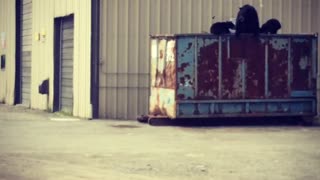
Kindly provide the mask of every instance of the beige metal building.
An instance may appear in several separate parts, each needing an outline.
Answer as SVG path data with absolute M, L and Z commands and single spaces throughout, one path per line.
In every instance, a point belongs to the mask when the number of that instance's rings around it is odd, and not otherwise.
M 1 47 L 1 54 L 6 54 L 6 63 L 7 67 L 0 72 L 0 95 L 1 101 L 10 104 L 22 104 L 25 106 L 36 109 L 53 109 L 54 105 L 54 89 L 60 89 L 54 86 L 54 52 L 55 48 L 54 32 L 60 30 L 55 28 L 55 22 L 62 18 L 70 15 L 74 16 L 74 23 L 71 41 L 69 43 L 69 55 L 72 59 L 72 70 L 67 69 L 72 75 L 72 81 L 68 82 L 72 84 L 73 89 L 69 90 L 63 89 L 63 82 L 60 83 L 61 91 L 65 91 L 72 94 L 71 110 L 67 110 L 71 111 L 73 115 L 83 117 L 91 117 L 90 88 L 90 74 L 91 32 L 91 0 L 85 0 L 78 1 L 68 0 L 16 0 L 0 0 L 1 22 L 1 33 L 5 34 L 4 40 L 6 44 L 5 48 Z M 38 87 L 44 79 L 49 79 L 50 86 L 49 95 L 41 95 L 38 91 Z M 71 35 L 68 31 L 65 36 Z
M 149 34 L 156 34 L 187 33 L 195 33 L 208 32 L 212 23 L 212 17 L 215 16 L 215 21 L 225 21 L 236 17 L 240 6 L 247 4 L 254 5 L 258 12 L 260 20 L 260 24 L 271 18 L 278 18 L 282 23 L 283 28 L 280 33 L 308 33 L 319 32 L 320 28 L 319 20 L 320 16 L 319 12 L 320 4 L 320 0 L 100 0 L 100 62 L 99 113 L 99 117 L 110 118 L 120 118 L 131 119 L 140 114 L 146 114 L 148 110 L 149 78 Z
M 6 57 L 6 68 L 0 70 L 0 102 L 11 104 L 22 104 L 31 108 L 56 111 L 65 111 L 77 116 L 86 118 L 97 117 L 102 118 L 133 119 L 138 115 L 148 113 L 149 83 L 149 34 L 194 33 L 208 32 L 214 15 L 216 21 L 224 21 L 236 17 L 239 7 L 245 4 L 251 4 L 255 6 L 258 12 L 261 24 L 271 18 L 278 18 L 282 23 L 283 28 L 279 33 L 312 33 L 319 32 L 320 0 L 80 0 L 0 0 L 0 35 L 1 41 L 0 54 Z M 49 79 L 49 95 L 39 94 L 38 87 L 45 79 Z

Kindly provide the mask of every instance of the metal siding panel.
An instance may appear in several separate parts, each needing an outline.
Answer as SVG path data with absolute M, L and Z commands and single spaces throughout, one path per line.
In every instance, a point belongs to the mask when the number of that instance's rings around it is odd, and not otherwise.
M 302 12 L 301 11 L 302 15 L 301 21 L 302 21 L 301 25 L 302 29 L 302 32 L 306 33 L 310 33 L 312 32 L 311 29 L 311 25 L 312 17 L 311 12 L 312 14 L 311 7 L 311 0 L 307 0 L 309 1 L 304 1 L 300 2 L 303 4 L 301 4 Z
M 73 13 L 75 8 L 74 7 L 74 0 L 54 0 L 54 16 L 56 17 L 60 17 L 72 14 Z M 77 1 L 76 3 L 78 3 Z
M 128 79 L 127 90 L 128 98 L 126 106 L 127 106 L 127 112 L 126 119 L 134 119 L 137 115 L 137 106 L 138 102 L 137 99 L 138 94 L 139 70 L 139 48 L 130 48 L 133 47 L 139 47 L 139 40 L 140 36 L 139 29 L 140 18 L 139 13 L 140 0 L 133 0 L 129 1 L 129 22 L 128 26 L 131 28 L 129 28 L 128 37 L 128 59 L 127 57 L 128 65 L 128 74 L 127 72 Z M 132 36 L 132 34 L 136 34 L 136 36 Z
M 160 3 L 160 32 L 162 33 L 166 33 L 164 34 L 170 33 L 170 16 L 171 18 L 170 13 L 170 0 L 161 0 Z
M 81 105 L 79 101 L 82 95 L 81 92 L 81 88 L 79 85 L 81 81 L 81 77 L 80 73 L 84 70 L 81 69 L 81 62 L 80 58 L 83 58 L 83 52 L 80 51 L 82 48 L 84 41 L 83 42 L 83 37 L 80 36 L 81 33 L 83 33 L 82 21 L 86 21 L 82 18 L 83 16 L 81 12 L 82 12 L 82 1 L 75 1 L 75 5 L 74 28 L 75 26 L 74 33 L 74 79 L 73 84 L 74 88 L 74 92 L 73 97 L 74 95 L 73 115 L 78 115 L 79 117 L 81 106 L 80 108 Z
M 201 15 L 201 2 L 203 1 L 196 1 L 192 0 L 191 3 L 192 8 L 190 12 L 189 12 L 191 15 L 191 32 L 196 33 L 200 33 L 201 31 L 201 22 L 202 24 Z
M 101 2 L 101 39 L 101 58 L 102 62 L 100 74 L 100 86 L 101 95 L 107 96 L 106 86 L 115 87 L 125 87 L 128 89 L 120 91 L 128 98 L 135 93 L 130 91 L 131 87 L 136 85 L 135 80 L 138 78 L 140 90 L 138 91 L 139 97 L 139 104 L 142 98 L 141 96 L 144 89 L 140 87 L 143 81 L 140 77 L 145 77 L 145 75 L 139 75 L 136 78 L 137 62 L 139 71 L 143 73 L 145 69 L 149 69 L 148 63 L 150 48 L 147 46 L 148 34 L 171 33 L 182 33 L 208 31 L 211 24 L 211 19 L 205 20 L 213 15 L 216 16 L 215 21 L 225 21 L 232 17 L 236 17 L 239 6 L 248 3 L 255 6 L 260 16 L 260 24 L 273 17 L 280 19 L 283 25 L 282 32 L 288 32 L 299 31 L 298 27 L 293 27 L 291 22 L 293 14 L 292 11 L 292 1 L 286 0 L 280 2 L 275 0 L 271 1 L 255 1 L 251 0 L 243 1 L 238 1 L 208 0 L 199 2 L 194 0 L 176 1 L 160 1 L 152 0 L 145 2 L 129 1 L 129 2 L 110 0 Z M 108 111 L 109 104 L 106 99 L 100 99 L 100 104 L 103 104 L 105 111 Z M 116 107 L 129 109 L 128 118 L 134 110 L 130 110 L 131 107 L 118 105 Z M 113 108 L 111 113 L 116 116 L 116 111 L 120 111 Z M 131 77 L 121 73 L 133 73 Z M 110 93 L 119 97 L 116 91 Z M 130 3 L 129 9 L 125 3 Z M 129 47 L 138 47 L 133 50 Z M 101 112 L 102 115 L 110 114 Z M 140 10 L 136 14 L 136 8 Z M 139 33 L 135 33 L 138 27 Z M 131 31 L 127 34 L 127 29 Z M 300 12 L 300 16 L 304 15 Z M 127 99 L 123 101 L 129 102 Z M 125 115 L 121 112 L 122 116 Z M 131 103 L 136 100 L 132 100 Z M 122 22 L 122 24 L 117 23 Z
M 192 7 L 191 4 L 191 0 L 183 0 L 183 3 L 181 3 L 181 15 L 182 13 L 181 18 L 181 33 L 188 33 L 192 32 L 192 25 L 190 19 L 190 12 Z
M 319 0 L 311 0 L 311 31 L 314 32 L 318 32 L 320 29 L 319 16 L 320 18 L 320 11 L 319 13 L 320 4 Z
M 290 23 L 292 23 L 291 25 L 292 31 L 290 32 L 295 33 L 300 33 L 302 28 L 301 25 L 301 1 L 299 0 L 292 0 L 292 10 L 291 8 L 292 13 L 292 17 L 293 21 Z
M 136 102 L 134 106 L 136 106 L 137 110 L 136 114 L 134 114 L 130 115 L 130 119 L 134 119 L 137 115 L 146 114 L 148 113 L 149 92 L 150 90 L 149 82 L 150 56 L 149 54 L 150 50 L 150 43 L 149 39 L 150 29 L 150 4 L 149 0 L 145 0 L 145 2 L 141 1 L 138 2 L 140 2 L 139 11 L 140 16 L 139 19 L 139 37 L 137 45 L 139 46 L 138 53 L 138 71 L 139 73 L 138 78 L 138 82 L 137 97 L 135 100 Z
M 229 20 L 232 16 L 232 11 L 230 10 L 232 7 L 232 1 L 228 0 L 226 0 L 228 1 L 224 0 L 222 4 L 223 8 L 223 13 L 222 18 L 224 21 Z
M 15 65 L 14 67 L 15 57 L 15 1 L 6 0 L 2 0 L 0 3 L 0 30 L 1 34 L 5 32 L 6 43 L 5 48 L 0 47 L 0 54 L 6 56 L 6 65 L 5 70 L 0 70 L 0 103 L 13 104 L 14 92 L 14 72 Z
M 212 3 L 212 9 L 213 15 L 211 16 L 215 16 L 214 21 L 222 21 L 223 19 L 223 10 L 222 3 L 223 5 L 223 0 L 213 0 Z
M 204 0 L 201 5 L 201 17 L 202 21 L 201 28 L 201 32 L 208 32 L 208 30 L 209 30 L 212 23 L 212 14 L 211 9 L 212 3 L 211 5 L 212 0 Z M 181 17 L 179 16 L 178 16 L 179 18 Z
M 171 21 L 169 21 L 170 23 L 170 32 L 173 33 L 180 33 L 181 31 L 181 12 L 182 14 L 181 5 L 181 0 L 177 0 L 173 1 L 170 1 L 171 4 L 168 6 L 172 7 L 170 9 L 170 15 Z
M 159 34 L 160 32 L 160 16 L 161 18 L 160 11 L 161 13 L 159 6 L 160 8 L 160 1 L 156 0 L 150 0 L 150 6 L 147 8 L 149 8 L 150 18 L 150 34 Z

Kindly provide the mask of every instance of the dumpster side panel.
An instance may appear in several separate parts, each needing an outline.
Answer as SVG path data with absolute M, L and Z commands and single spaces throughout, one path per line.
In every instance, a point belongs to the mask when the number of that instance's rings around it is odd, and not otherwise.
M 222 90 L 221 99 L 227 100 L 228 99 L 241 99 L 244 97 L 245 89 L 245 81 L 244 77 L 245 73 L 245 52 L 246 48 L 243 44 L 243 40 L 234 38 L 231 42 L 230 47 L 230 55 L 228 49 L 229 43 L 227 39 L 223 37 L 222 42 L 222 46 L 221 53 L 222 59 L 220 67 L 223 69 L 221 69 L 222 75 Z
M 153 39 L 151 42 L 151 81 L 150 104 L 149 110 L 150 115 L 165 116 L 172 118 L 176 118 L 176 104 L 175 100 L 176 78 L 176 41 L 173 39 Z
M 268 45 L 268 67 L 269 65 L 268 72 L 268 76 L 269 84 L 268 82 L 269 87 L 268 98 L 276 99 L 287 98 L 289 97 L 288 75 L 289 55 L 289 38 L 273 37 L 269 40 Z
M 317 71 L 316 67 L 317 53 L 315 49 L 317 44 L 315 36 L 293 35 L 262 35 L 258 37 L 242 36 L 238 38 L 231 35 L 216 36 L 212 35 L 183 35 L 169 37 L 177 39 L 175 46 L 169 45 L 170 39 L 157 39 L 156 58 L 154 67 L 151 73 L 155 80 L 152 81 L 154 85 L 151 89 L 151 111 L 153 115 L 161 115 L 173 118 L 224 117 L 234 117 L 289 116 L 313 116 L 316 112 L 316 79 Z M 176 81 L 170 77 L 175 74 Z
M 218 37 L 215 36 L 211 38 L 208 37 L 204 38 L 199 38 L 197 42 L 198 43 L 197 48 L 198 57 L 197 66 L 197 86 L 196 99 L 201 100 L 219 99 L 219 41 Z
M 246 73 L 246 79 L 245 98 L 248 99 L 261 99 L 265 98 L 265 82 L 267 79 L 265 78 L 266 72 L 266 67 L 265 63 L 266 59 L 266 55 L 265 53 L 266 49 L 265 47 L 266 43 L 265 39 L 259 38 L 251 38 L 246 41 L 246 45 L 247 47 L 245 60 L 246 64 L 246 69 L 245 67 Z
M 228 38 L 223 38 L 222 41 L 222 51 L 221 49 L 222 57 L 222 99 L 260 99 L 265 98 L 265 40 L 257 38 L 247 38 L 243 37 L 239 38 L 233 37 Z
M 191 37 L 180 37 L 178 38 L 177 49 L 177 55 L 178 59 L 177 64 L 177 100 L 193 100 L 195 97 L 195 57 L 196 53 L 195 49 L 196 47 L 196 43 L 195 38 Z
M 293 91 L 309 91 L 315 88 L 315 78 L 312 77 L 312 67 L 313 63 L 312 56 L 312 44 L 312 39 L 308 38 L 296 38 L 292 39 L 292 46 L 291 44 L 292 49 L 291 53 L 292 59 L 292 81 L 291 85 Z

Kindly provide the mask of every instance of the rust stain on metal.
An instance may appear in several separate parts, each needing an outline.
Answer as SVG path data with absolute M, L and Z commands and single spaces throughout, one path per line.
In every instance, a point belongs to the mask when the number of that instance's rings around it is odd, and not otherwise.
M 165 87 L 165 54 L 166 50 L 167 40 L 163 39 L 164 40 L 160 40 L 159 43 L 158 47 L 159 55 L 157 61 L 156 74 L 155 87 Z
M 156 76 L 157 72 L 158 50 L 158 41 L 154 39 L 152 40 L 151 41 L 151 65 L 150 69 L 151 83 L 151 87 L 155 87 L 156 85 Z
M 222 95 L 222 99 L 242 99 L 243 93 L 243 89 L 244 83 L 242 79 L 242 72 L 243 60 L 244 62 L 246 56 L 245 54 L 245 50 L 244 41 L 240 39 L 236 38 L 231 38 L 230 41 L 230 57 L 228 57 L 228 45 L 227 41 L 224 41 L 222 45 Z
M 265 98 L 265 46 L 265 42 L 261 41 L 259 41 L 256 39 L 248 39 L 245 45 L 246 45 L 247 49 L 245 52 L 246 64 L 246 96 L 244 96 L 248 99 L 260 99 Z
M 274 38 L 268 43 L 269 50 L 268 54 L 269 60 L 269 93 L 270 98 L 285 98 L 289 97 L 288 86 L 288 58 L 289 60 L 288 51 L 288 46 L 289 42 L 288 39 Z
M 295 90 L 310 90 L 312 86 L 312 84 L 315 84 L 315 79 L 311 79 L 312 73 L 312 49 L 309 47 L 312 47 L 312 43 L 311 39 L 307 40 L 308 39 L 294 39 L 292 42 L 292 71 L 293 69 L 292 78 L 292 89 Z M 313 83 L 310 81 L 314 81 Z
M 176 85 L 176 70 L 175 66 L 176 58 L 176 43 L 174 40 L 170 40 L 167 45 L 166 58 L 165 74 L 165 87 L 171 89 L 175 89 Z
M 204 42 L 203 41 L 204 46 L 199 48 L 200 49 L 198 57 L 198 62 L 197 66 L 198 70 L 197 79 L 198 77 L 198 93 L 196 98 L 199 99 L 218 99 L 219 74 L 219 67 L 218 63 L 219 51 L 219 43 L 217 42 L 212 42 L 214 43 L 208 45 Z
M 184 72 L 185 71 L 185 67 L 186 69 L 189 65 L 190 67 L 190 64 L 186 62 L 184 63 L 182 63 L 180 67 L 177 68 L 177 72 Z
M 222 79 L 222 84 L 223 88 L 222 97 L 224 99 L 241 99 L 242 97 L 242 93 L 243 85 L 241 75 L 242 67 L 242 63 L 243 59 L 236 59 L 230 58 L 224 61 Z
M 151 92 L 149 110 L 150 114 L 157 116 L 167 116 L 173 118 L 175 118 L 176 114 L 175 107 L 175 102 L 174 98 L 175 90 L 170 89 L 156 88 L 151 88 Z

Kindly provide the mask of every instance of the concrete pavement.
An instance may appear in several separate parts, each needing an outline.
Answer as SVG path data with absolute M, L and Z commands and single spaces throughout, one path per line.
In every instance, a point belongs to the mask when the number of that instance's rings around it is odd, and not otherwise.
M 296 124 L 259 124 L 241 126 L 220 124 L 207 127 L 201 126 L 151 126 L 133 121 L 99 120 L 86 120 L 70 119 L 61 115 L 26 109 L 22 107 L 15 107 L 0 105 L 0 179 L 12 180 L 39 179 L 112 179 L 143 179 L 170 179 L 174 180 L 183 179 L 276 179 L 284 180 L 299 179 L 320 179 L 320 127 L 307 127 Z

